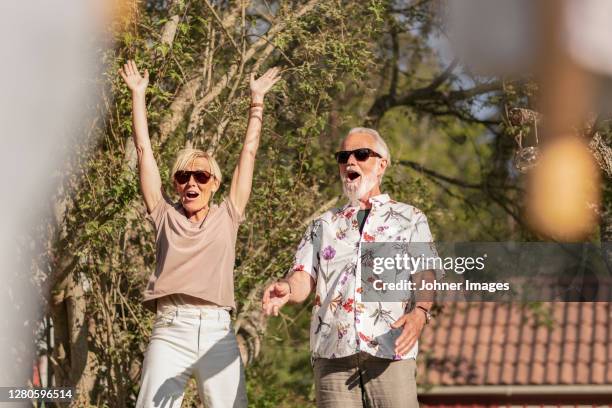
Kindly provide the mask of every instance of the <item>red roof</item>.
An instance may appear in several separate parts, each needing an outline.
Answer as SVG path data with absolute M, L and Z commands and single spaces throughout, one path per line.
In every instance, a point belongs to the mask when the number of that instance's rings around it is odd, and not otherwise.
M 612 384 L 612 307 L 610 302 L 584 303 L 540 303 L 540 313 L 524 305 L 484 302 L 480 303 L 450 303 L 443 306 L 443 311 L 425 329 L 421 335 L 418 382 L 420 386 L 509 385 L 595 385 Z M 550 327 L 546 324 L 546 318 L 551 318 Z

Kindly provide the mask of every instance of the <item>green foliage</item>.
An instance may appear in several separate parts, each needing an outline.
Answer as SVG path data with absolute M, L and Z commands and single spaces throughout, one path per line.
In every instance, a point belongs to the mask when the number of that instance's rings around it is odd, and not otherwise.
M 258 381 L 249 381 L 249 402 L 254 406 L 295 407 L 314 407 L 314 389 L 309 348 L 309 331 L 311 303 L 291 306 L 286 308 L 280 318 L 271 320 L 267 330 L 267 335 L 263 346 L 261 358 L 246 372 L 250 377 Z M 267 384 L 276 384 L 272 388 Z

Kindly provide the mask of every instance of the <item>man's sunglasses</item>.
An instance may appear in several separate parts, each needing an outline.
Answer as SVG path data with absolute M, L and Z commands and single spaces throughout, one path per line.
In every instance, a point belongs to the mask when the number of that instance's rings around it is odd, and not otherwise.
M 376 152 L 368 148 L 362 148 L 349 151 L 340 151 L 335 153 L 336 160 L 340 164 L 346 164 L 348 161 L 351 155 L 354 155 L 356 160 L 360 162 L 366 161 L 370 157 L 375 157 L 382 158 L 382 156 Z
M 174 178 L 177 183 L 181 185 L 186 184 L 190 179 L 193 174 L 193 176 L 195 181 L 199 184 L 204 184 L 208 183 L 212 176 L 210 172 L 199 170 L 197 171 L 178 171 L 174 174 Z

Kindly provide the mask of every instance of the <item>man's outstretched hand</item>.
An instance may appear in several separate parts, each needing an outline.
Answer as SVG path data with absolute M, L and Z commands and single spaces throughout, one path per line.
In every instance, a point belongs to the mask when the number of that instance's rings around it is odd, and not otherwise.
M 277 316 L 281 307 L 283 307 L 289 300 L 291 290 L 288 282 L 284 281 L 279 281 L 268 286 L 264 291 L 262 301 L 262 306 L 265 315 L 270 316 L 270 315 Z

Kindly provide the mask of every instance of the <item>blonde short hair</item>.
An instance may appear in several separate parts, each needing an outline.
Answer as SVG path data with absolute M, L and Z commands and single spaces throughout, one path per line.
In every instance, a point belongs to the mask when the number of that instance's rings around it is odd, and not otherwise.
M 171 177 L 173 180 L 174 175 L 177 171 L 186 170 L 191 164 L 195 160 L 199 158 L 204 158 L 208 160 L 210 167 L 210 171 L 220 185 L 222 178 L 220 167 L 214 157 L 210 154 L 199 149 L 187 148 L 178 152 L 175 162 L 172 168 Z

